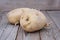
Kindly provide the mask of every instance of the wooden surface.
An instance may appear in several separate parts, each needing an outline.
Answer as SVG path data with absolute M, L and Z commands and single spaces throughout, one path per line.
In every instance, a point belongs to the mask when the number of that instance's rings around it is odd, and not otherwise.
M 26 32 L 21 29 L 23 28 L 19 28 L 17 38 L 16 40 L 60 40 L 60 20 L 59 22 L 60 18 L 60 11 L 42 11 L 46 16 L 48 20 L 48 23 L 51 22 L 53 23 L 49 26 L 50 27 L 44 28 L 43 29 L 36 32 L 30 33 L 26 33 Z
M 0 0 L 0 12 L 1 10 L 4 11 L 11 10 L 17 8 L 25 7 L 34 8 L 41 10 L 60 10 L 60 0 Z
M 42 11 L 47 18 L 48 19 L 48 23 L 52 22 L 52 24 L 48 27 L 42 29 L 36 32 L 30 33 L 25 32 L 20 26 L 19 28 L 19 25 L 16 26 L 9 24 L 7 19 L 6 14 L 9 12 L 7 11 L 3 11 L 1 12 L 0 13 L 0 40 L 60 40 L 60 11 Z
M 18 28 L 18 26 L 16 26 L 9 24 L 7 19 L 6 14 L 8 12 L 1 12 L 0 15 L 1 13 L 1 17 L 0 21 L 1 19 L 0 24 L 0 40 L 15 40 Z
M 60 0 L 0 0 L 0 40 L 60 40 Z M 28 7 L 28 8 L 34 8 L 39 10 L 44 10 L 44 11 L 42 11 L 46 16 L 48 20 L 48 24 L 49 22 L 52 22 L 52 24 L 48 27 L 47 28 L 43 28 L 43 29 L 36 32 L 33 32 L 33 33 L 27 33 L 27 32 L 25 32 L 24 30 L 22 30 L 22 28 L 19 25 L 15 26 L 8 23 L 7 17 L 6 17 L 6 14 L 8 13 L 8 11 L 12 10 L 12 9 L 15 9 L 15 8 Z M 59 10 L 59 11 L 56 11 L 56 10 Z M 48 11 L 49 10 L 49 11 Z M 53 10 L 53 11 L 52 10 Z M 55 11 L 54 11 L 55 10 Z

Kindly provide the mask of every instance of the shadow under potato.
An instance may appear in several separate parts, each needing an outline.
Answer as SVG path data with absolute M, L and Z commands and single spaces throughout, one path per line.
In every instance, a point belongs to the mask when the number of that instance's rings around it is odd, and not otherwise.
M 43 31 L 47 31 L 47 29 L 46 28 L 42 28 L 42 29 L 31 32 L 28 32 L 22 29 L 26 34 L 29 33 L 34 33 Z M 8 22 L 7 24 L 12 25 L 14 25 L 14 24 Z M 19 22 L 17 25 L 14 26 L 20 25 L 19 26 L 20 29 L 21 26 Z
M 17 25 L 21 26 L 20 25 L 20 23 L 16 24 L 16 25 L 15 24 L 11 23 L 8 22 L 9 25 L 15 25 L 15 27 Z
M 43 28 L 42 29 L 31 32 L 26 32 L 28 31 L 22 30 L 26 33 L 34 33 L 42 31 L 47 31 L 47 29 Z

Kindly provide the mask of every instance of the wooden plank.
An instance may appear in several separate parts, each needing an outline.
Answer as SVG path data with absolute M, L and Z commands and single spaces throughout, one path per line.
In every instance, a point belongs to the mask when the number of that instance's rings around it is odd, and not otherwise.
M 30 8 L 34 8 L 42 10 L 60 10 L 60 0 L 0 0 L 0 10 L 3 11 L 11 10 L 17 8 L 26 7 Z
M 0 28 L 0 37 L 3 32 Z
M 40 40 L 39 33 L 39 32 L 27 33 L 26 32 L 22 35 L 24 35 L 23 38 L 23 40 Z
M 25 32 L 20 26 L 20 28 L 18 32 L 17 39 L 15 40 L 40 40 L 39 35 L 39 31 L 37 32 L 29 33 Z
M 0 21 L 1 23 L 2 16 L 2 12 L 0 12 Z
M 0 12 L 0 22 L 1 24 L 2 16 L 3 15 L 2 12 Z M 0 27 L 0 37 L 3 31 L 1 29 Z M 0 26 L 1 26 L 1 25 L 0 24 Z
M 16 40 L 23 40 L 23 32 L 21 27 L 19 27 L 19 29 L 17 33 L 17 35 L 16 38 L 17 36 Z
M 40 31 L 40 35 L 39 37 L 39 32 L 33 33 L 27 33 L 23 31 L 22 30 L 23 38 L 20 36 L 19 38 L 22 38 L 22 40 L 58 40 L 56 39 L 60 40 L 57 38 L 60 38 L 55 36 L 57 35 L 58 37 L 59 32 L 58 31 L 57 25 L 55 24 L 54 20 L 52 20 L 52 19 L 48 14 L 48 13 L 44 11 L 43 13 L 45 14 L 48 20 L 48 22 L 52 21 L 52 23 L 48 28 L 45 28 Z M 18 36 L 16 37 L 18 38 Z M 21 39 L 17 39 L 19 40 Z
M 18 28 L 18 26 L 12 26 L 10 24 L 10 28 L 11 32 L 9 34 L 7 37 L 9 37 L 5 40 L 15 40 Z M 11 26 L 13 28 L 12 30 L 11 30 Z
M 0 23 L 0 31 L 1 29 L 0 35 L 1 37 L 1 33 L 2 34 L 4 30 L 2 29 L 6 29 L 2 27 L 6 27 L 7 23 L 7 21 L 5 13 L 6 13 L 8 12 L 3 13 L 5 12 L 0 12 L 0 18 L 1 16 Z M 4 17 L 4 15 L 5 15 L 5 16 Z
M 58 30 L 55 24 L 48 14 L 47 12 L 43 12 L 47 18 L 48 20 L 47 19 L 48 23 L 52 21 L 52 23 L 49 27 L 45 28 L 43 28 L 40 32 L 40 34 L 41 40 L 56 40 L 55 34 L 56 35 L 55 33 L 57 32 L 58 34 L 57 30 L 58 32 Z
M 15 40 L 18 28 L 18 26 L 13 25 L 9 24 L 7 19 L 6 14 L 3 14 L 2 19 L 0 23 L 0 30 L 1 30 L 0 34 L 1 32 L 0 36 L 0 40 Z
M 10 25 L 8 25 L 4 30 L 4 31 L 1 36 L 0 39 L 1 40 L 15 40 L 16 35 L 18 27 Z
M 2 15 L 2 19 L 0 23 L 0 29 L 2 33 L 0 34 L 0 38 L 2 34 L 3 33 L 5 28 L 7 24 L 5 20 L 7 20 L 4 18 L 6 17 Z
M 52 12 L 48 12 L 52 19 L 52 21 L 53 19 L 56 25 L 57 25 L 57 30 L 59 31 L 55 32 L 54 32 L 56 39 L 56 40 L 60 40 L 60 11 L 50 11 Z

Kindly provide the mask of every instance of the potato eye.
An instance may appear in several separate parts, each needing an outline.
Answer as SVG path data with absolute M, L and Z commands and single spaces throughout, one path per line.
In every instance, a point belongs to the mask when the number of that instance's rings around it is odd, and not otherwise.
M 25 20 L 28 21 L 29 21 L 29 17 Z

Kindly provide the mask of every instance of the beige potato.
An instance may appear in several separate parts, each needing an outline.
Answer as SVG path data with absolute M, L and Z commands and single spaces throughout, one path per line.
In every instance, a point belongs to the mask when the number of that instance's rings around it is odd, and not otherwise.
M 22 28 L 23 29 L 28 32 L 31 32 L 39 30 L 43 28 L 47 23 L 47 19 L 43 13 L 37 10 L 33 9 L 27 9 L 29 10 L 23 9 L 24 13 L 23 11 L 24 15 L 23 13 L 20 19 L 20 24 Z
M 16 8 L 18 9 L 15 9 L 11 11 L 7 14 L 8 21 L 13 24 L 15 24 L 15 25 L 19 23 L 20 17 L 22 13 L 22 12 L 21 8 Z
M 19 23 L 20 17 L 22 13 L 23 15 L 24 11 L 22 10 L 27 10 L 25 12 L 29 10 L 29 8 L 19 8 L 15 9 L 11 11 L 7 14 L 8 21 L 13 24 L 15 24 L 15 25 Z

